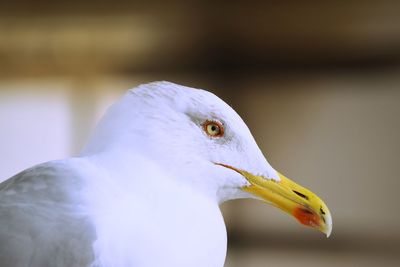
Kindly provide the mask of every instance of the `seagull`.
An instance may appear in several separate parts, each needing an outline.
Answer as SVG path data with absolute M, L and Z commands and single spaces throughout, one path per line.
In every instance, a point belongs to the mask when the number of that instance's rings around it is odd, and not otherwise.
M 108 110 L 95 129 L 88 143 L 78 156 L 66 159 L 47 162 L 25 170 L 0 184 L 0 267 L 68 267 L 146 267 L 163 266 L 184 267 L 224 266 L 227 248 L 227 233 L 219 205 L 225 201 L 241 198 L 254 198 L 276 206 L 294 217 L 301 223 L 329 235 L 332 229 L 332 220 L 328 207 L 317 195 L 287 178 L 272 167 L 261 152 L 247 126 L 236 112 L 226 103 L 210 92 L 163 81 L 140 85 L 130 90 Z

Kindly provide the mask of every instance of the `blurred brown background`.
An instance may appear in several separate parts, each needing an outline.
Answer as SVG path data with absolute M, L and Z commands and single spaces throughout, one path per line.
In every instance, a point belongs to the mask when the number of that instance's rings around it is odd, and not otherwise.
M 334 218 L 333 235 L 328 239 L 319 233 L 300 226 L 291 218 L 276 209 L 255 201 L 246 200 L 234 201 L 223 205 L 229 236 L 229 249 L 226 266 L 400 266 L 400 215 L 399 211 L 400 165 L 400 1 L 288 1 L 133 1 L 39 1 L 0 1 L 0 180 L 4 180 L 22 169 L 41 162 L 77 154 L 94 124 L 108 106 L 127 89 L 144 82 L 166 80 L 213 91 L 233 106 L 248 124 L 260 146 L 274 167 L 319 194 L 328 203 Z

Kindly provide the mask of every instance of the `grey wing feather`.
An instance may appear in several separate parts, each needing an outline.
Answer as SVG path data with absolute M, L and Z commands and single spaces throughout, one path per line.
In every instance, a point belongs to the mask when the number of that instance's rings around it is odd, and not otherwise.
M 20 173 L 0 184 L 0 267 L 42 267 L 93 266 L 94 257 L 92 246 L 95 239 L 95 233 L 89 217 L 81 207 L 82 203 L 82 197 L 80 193 L 82 185 L 82 180 L 67 161 L 57 161 L 39 165 Z

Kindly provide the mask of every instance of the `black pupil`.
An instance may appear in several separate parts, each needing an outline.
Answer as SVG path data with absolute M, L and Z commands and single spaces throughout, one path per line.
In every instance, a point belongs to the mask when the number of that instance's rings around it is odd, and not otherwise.
M 211 128 L 212 131 L 216 131 L 217 129 L 218 128 L 214 125 L 212 125 Z

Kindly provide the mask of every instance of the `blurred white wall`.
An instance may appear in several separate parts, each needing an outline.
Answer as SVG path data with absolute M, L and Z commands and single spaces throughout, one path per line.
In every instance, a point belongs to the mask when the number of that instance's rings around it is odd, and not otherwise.
M 123 79 L 86 79 L 82 80 L 65 77 L 60 78 L 20 79 L 0 79 L 0 182 L 5 179 L 28 167 L 47 161 L 76 155 L 83 146 L 96 122 L 106 110 L 130 85 L 135 84 L 133 80 L 128 82 Z
M 71 107 L 69 103 L 69 85 L 67 82 L 61 83 L 58 81 L 36 81 L 28 80 L 26 81 L 0 81 L 0 126 L 1 131 L 0 136 L 1 140 L 0 149 L 0 179 L 3 180 L 20 171 L 35 164 L 56 158 L 61 158 L 69 155 L 71 147 L 71 133 L 72 129 L 70 119 Z

